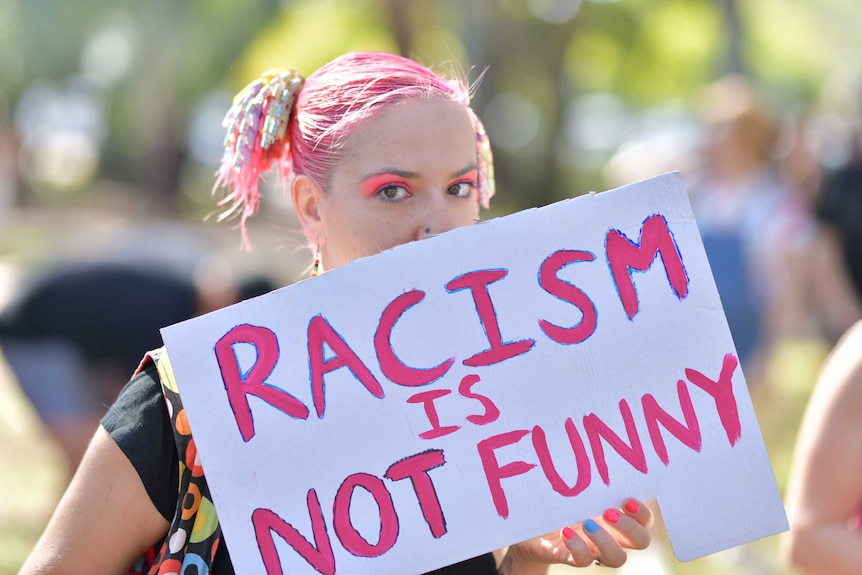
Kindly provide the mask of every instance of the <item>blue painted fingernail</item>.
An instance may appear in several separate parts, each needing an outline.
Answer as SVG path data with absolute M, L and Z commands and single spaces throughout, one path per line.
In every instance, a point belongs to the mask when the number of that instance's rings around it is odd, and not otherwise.
M 583 525 L 585 530 L 589 533 L 595 533 L 600 529 L 596 522 L 592 519 L 588 519 Z

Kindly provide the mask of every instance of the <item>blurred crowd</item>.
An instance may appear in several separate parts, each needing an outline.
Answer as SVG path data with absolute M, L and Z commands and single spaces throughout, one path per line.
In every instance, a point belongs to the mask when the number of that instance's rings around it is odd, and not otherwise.
M 859 176 L 861 131 L 857 125 L 842 154 L 825 165 L 814 119 L 802 112 L 781 110 L 750 79 L 741 75 L 727 75 L 704 87 L 691 116 L 696 123 L 696 136 L 675 141 L 654 137 L 624 145 L 609 161 L 604 172 L 611 187 L 668 170 L 681 170 L 731 331 L 750 387 L 770 382 L 769 364 L 788 342 L 808 342 L 830 348 L 862 315 L 862 183 Z
M 835 201 L 847 203 L 841 210 L 852 208 L 851 198 L 836 199 L 832 190 L 832 175 L 820 172 L 806 136 L 802 117 L 784 127 L 750 82 L 740 76 L 726 77 L 706 88 L 700 112 L 705 131 L 701 161 L 689 179 L 693 207 L 739 355 L 752 385 L 765 379 L 765 362 L 777 345 L 786 340 L 820 340 L 832 344 L 862 315 L 861 285 L 852 285 L 851 245 L 846 240 L 860 224 L 835 213 Z

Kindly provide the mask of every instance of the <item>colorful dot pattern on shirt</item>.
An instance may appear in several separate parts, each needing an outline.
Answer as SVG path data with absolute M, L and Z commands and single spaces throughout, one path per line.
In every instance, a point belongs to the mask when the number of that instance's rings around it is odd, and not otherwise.
M 179 457 L 179 485 L 176 511 L 169 530 L 164 539 L 141 557 L 132 568 L 129 575 L 180 575 L 186 573 L 209 574 L 221 537 L 221 529 L 190 430 L 166 352 L 163 348 L 149 353 L 139 371 L 150 361 L 155 362 L 163 392 L 170 416 Z

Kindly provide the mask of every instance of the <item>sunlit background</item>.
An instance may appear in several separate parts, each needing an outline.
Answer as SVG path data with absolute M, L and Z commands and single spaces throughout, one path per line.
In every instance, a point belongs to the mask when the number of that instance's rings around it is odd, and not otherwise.
M 148 249 L 170 254 L 211 250 L 237 266 L 266 269 L 286 285 L 302 276 L 310 261 L 279 182 L 271 179 L 263 213 L 251 226 L 252 254 L 240 252 L 238 232 L 228 223 L 202 222 L 214 207 L 210 194 L 224 136 L 220 123 L 234 93 L 268 67 L 288 65 L 307 75 L 335 56 L 351 50 L 387 50 L 410 56 L 438 71 L 461 70 L 471 81 L 480 78 L 473 106 L 487 126 L 495 155 L 498 193 L 491 217 L 618 185 L 670 170 L 693 170 L 704 133 L 696 115 L 703 87 L 727 72 L 748 75 L 764 93 L 781 122 L 784 145 L 776 159 L 801 148 L 819 170 L 830 170 L 848 160 L 861 97 L 862 5 L 858 0 L 359 0 L 74 0 L 0 0 L 0 305 L 23 274 L 61 260 L 103 257 L 145 257 Z M 0 575 L 15 573 L 40 532 L 59 495 L 55 451 L 6 374 L 0 373 L 0 477 Z M 787 384 L 766 410 L 757 406 L 780 486 L 784 485 L 790 451 L 801 411 L 828 342 L 789 342 L 773 360 Z M 660 544 L 636 573 L 790 573 L 779 564 L 775 538 L 689 564 L 677 563 Z

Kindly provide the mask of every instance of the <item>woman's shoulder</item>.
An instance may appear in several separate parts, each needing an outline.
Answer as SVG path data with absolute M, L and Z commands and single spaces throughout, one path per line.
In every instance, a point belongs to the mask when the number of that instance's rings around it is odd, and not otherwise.
M 136 373 L 124 387 L 115 401 L 101 420 L 101 424 L 131 463 L 138 473 L 154 504 L 166 519 L 170 520 L 175 509 L 179 458 L 169 412 L 162 391 L 161 383 L 155 361 L 143 362 Z
M 850 327 L 836 345 L 824 368 L 824 378 L 835 380 L 837 391 L 847 399 L 862 402 L 862 319 Z
M 862 320 L 848 330 L 835 346 L 824 364 L 809 403 L 808 411 L 817 414 L 821 420 L 829 419 L 834 424 L 851 425 L 862 430 L 862 393 Z
M 153 409 L 164 408 L 160 383 L 157 369 L 154 362 L 142 363 L 142 364 L 131 378 L 124 386 L 111 406 L 102 419 L 103 426 L 110 432 L 112 427 Z

